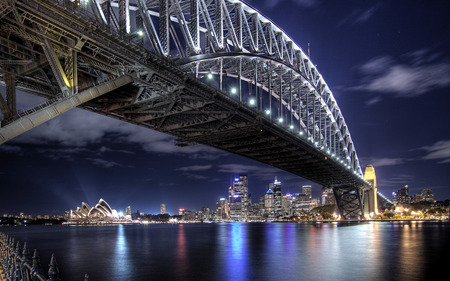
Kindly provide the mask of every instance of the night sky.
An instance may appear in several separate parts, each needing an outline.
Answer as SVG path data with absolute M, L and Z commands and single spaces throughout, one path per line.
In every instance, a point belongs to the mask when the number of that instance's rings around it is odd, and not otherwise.
M 255 0 L 247 2 L 278 25 L 307 53 L 309 42 L 311 58 L 332 91 L 348 125 L 363 169 L 370 163 L 375 167 L 379 191 L 390 198 L 392 192 L 409 184 L 410 194 L 420 193 L 423 188 L 431 188 L 437 200 L 450 200 L 450 1 L 388 0 L 384 1 L 314 0 Z M 129 124 L 79 109 L 74 109 L 0 146 L 0 213 L 61 214 L 66 210 L 75 209 L 83 201 L 93 205 L 102 197 L 115 209 L 122 212 L 128 204 L 135 211 L 157 214 L 161 203 L 165 203 L 170 214 L 176 214 L 179 207 L 199 211 L 203 205 L 214 209 L 215 201 L 225 196 L 234 175 L 247 174 L 253 202 L 257 202 L 276 175 L 282 183 L 283 192 L 301 192 L 301 185 L 313 184 L 313 196 L 319 197 L 321 186 L 275 168 L 205 146 L 176 147 L 171 136 Z M 18 92 L 18 109 L 29 108 L 41 102 L 42 98 Z M 0 86 L 0 92 L 4 95 L 6 89 Z

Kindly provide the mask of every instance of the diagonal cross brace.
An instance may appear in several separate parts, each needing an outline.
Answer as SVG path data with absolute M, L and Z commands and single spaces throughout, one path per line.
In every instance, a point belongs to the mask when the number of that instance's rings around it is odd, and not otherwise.
M 28 114 L 10 123 L 4 127 L 0 128 L 0 144 L 1 144 L 45 122 L 50 120 L 71 109 L 89 101 L 102 95 L 112 91 L 132 82 L 133 78 L 127 75 L 125 75 L 115 79 L 90 88 L 78 94 L 67 97 L 64 97 L 37 110 L 33 110 Z

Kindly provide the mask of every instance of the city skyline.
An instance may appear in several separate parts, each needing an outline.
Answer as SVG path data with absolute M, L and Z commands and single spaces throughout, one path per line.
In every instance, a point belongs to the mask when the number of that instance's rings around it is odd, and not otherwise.
M 408 184 L 413 194 L 430 187 L 438 200 L 450 199 L 450 176 L 447 171 L 450 165 L 450 113 L 447 108 L 450 85 L 450 41 L 449 13 L 446 1 L 432 1 L 426 4 L 419 1 L 350 1 L 341 2 L 312 0 L 302 1 L 286 0 L 247 2 L 272 20 L 306 51 L 310 52 L 312 60 L 329 85 L 342 111 L 355 143 L 362 169 L 371 163 L 377 171 L 378 190 L 387 196 Z M 223 188 L 229 184 L 234 176 L 246 173 L 249 177 L 249 193 L 258 193 L 277 175 L 289 191 L 300 192 L 302 185 L 311 184 L 314 195 L 321 191 L 321 186 L 275 168 L 212 148 L 199 145 L 183 147 L 174 146 L 174 137 L 78 109 L 74 109 L 28 132 L 7 143 L 0 146 L 0 180 L 3 194 L 0 203 L 1 212 L 55 213 L 84 201 L 91 203 L 101 197 L 115 206 L 129 206 L 150 213 L 158 211 L 161 203 L 165 203 L 170 213 L 179 208 L 196 209 L 225 195 Z M 18 108 L 25 109 L 41 102 L 39 97 L 18 93 Z M 5 87 L 0 87 L 1 95 L 5 94 Z

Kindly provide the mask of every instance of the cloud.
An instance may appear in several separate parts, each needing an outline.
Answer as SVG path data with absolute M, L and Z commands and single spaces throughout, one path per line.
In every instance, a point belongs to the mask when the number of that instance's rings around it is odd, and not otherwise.
M 392 166 L 399 165 L 404 163 L 404 159 L 400 158 L 390 158 L 384 157 L 386 158 L 361 158 L 360 161 L 364 163 L 367 163 L 367 165 L 372 165 L 376 168 L 377 167 L 388 166 Z
M 193 166 L 189 166 L 178 168 L 177 170 L 186 172 L 193 171 L 203 171 L 208 170 L 212 168 L 212 165 L 191 165 Z
M 441 140 L 431 145 L 422 147 L 420 149 L 425 151 L 429 153 L 423 157 L 423 159 L 428 160 L 442 160 L 438 163 L 442 164 L 446 163 L 450 163 L 450 140 Z
M 14 145 L 3 144 L 1 145 L 0 146 L 0 152 L 2 152 L 14 154 L 20 154 L 21 156 L 22 152 L 23 152 L 21 147 Z
M 265 0 L 262 6 L 265 8 L 263 9 L 272 9 L 284 2 L 284 3 L 288 2 L 289 6 L 291 4 L 294 4 L 299 7 L 306 8 L 310 8 L 319 4 L 320 0 Z
M 272 179 L 274 175 L 281 173 L 278 168 L 270 167 L 266 167 L 263 165 L 259 166 L 255 165 L 235 164 L 223 164 L 218 166 L 218 172 L 237 175 L 239 174 L 243 174 L 262 179 Z
M 106 168 L 109 168 L 117 166 L 118 167 L 120 167 L 123 166 L 118 163 L 113 161 L 108 161 L 103 159 L 97 158 L 86 158 L 86 160 L 92 163 L 92 164 Z
M 138 144 L 143 151 L 170 154 L 186 154 L 196 159 L 215 159 L 225 154 L 214 148 L 202 145 L 192 145 L 181 147 L 175 145 L 175 137 L 170 135 L 104 116 L 96 114 L 80 109 L 73 109 L 35 128 L 12 140 L 12 142 L 17 144 L 56 145 L 78 147 L 84 147 L 90 144 L 102 143 L 106 139 L 118 143 Z M 101 153 L 112 151 L 109 147 L 103 146 L 99 149 Z M 124 150 L 118 151 L 120 152 L 131 154 L 135 152 Z
M 377 177 L 378 185 L 380 187 L 398 187 L 399 189 L 405 185 L 407 185 L 414 182 L 416 178 L 412 175 L 408 174 L 400 174 L 393 177 L 387 179 L 385 178 L 378 179 Z
M 207 180 L 210 179 L 206 176 L 200 175 L 189 173 L 182 173 L 182 175 L 187 177 L 188 178 L 196 180 Z
M 366 9 L 357 9 L 353 11 L 347 16 L 342 20 L 340 22 L 337 26 L 341 26 L 347 24 L 358 24 L 363 23 L 368 21 L 372 18 L 374 17 L 376 11 L 380 8 L 381 8 L 382 3 L 378 3 Z
M 366 91 L 371 93 L 372 97 L 365 102 L 368 107 L 381 101 L 383 96 L 390 96 L 396 98 L 410 98 L 425 94 L 433 90 L 450 86 L 450 62 L 446 60 L 426 49 L 419 50 L 407 53 L 401 56 L 396 60 L 389 56 L 382 56 L 371 59 L 357 68 L 362 77 L 359 85 L 347 89 L 353 91 Z

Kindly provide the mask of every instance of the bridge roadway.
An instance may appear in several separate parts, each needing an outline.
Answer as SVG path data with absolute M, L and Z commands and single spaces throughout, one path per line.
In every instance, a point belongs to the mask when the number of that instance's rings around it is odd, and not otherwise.
M 47 0 L 0 0 L 0 81 L 6 88 L 6 98 L 0 97 L 0 107 L 3 116 L 0 139 L 2 143 L 76 106 L 141 126 L 170 134 L 176 137 L 176 145 L 204 144 L 268 164 L 328 187 L 333 187 L 341 214 L 345 218 L 362 218 L 361 188 L 366 186 L 350 134 L 332 93 L 315 67 L 299 47 L 279 28 L 251 7 L 238 1 L 219 0 L 213 1 L 198 0 L 150 1 L 137 0 L 131 3 L 127 0 L 78 2 Z M 16 89 L 47 98 L 49 102 L 24 112 L 17 113 L 15 99 Z

